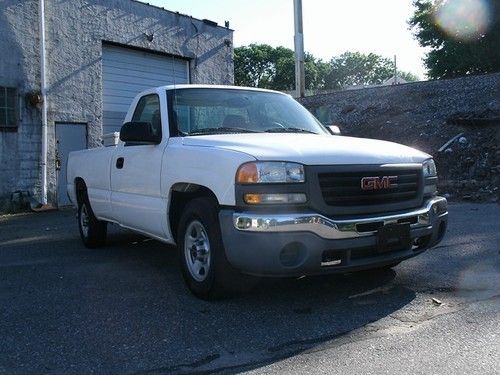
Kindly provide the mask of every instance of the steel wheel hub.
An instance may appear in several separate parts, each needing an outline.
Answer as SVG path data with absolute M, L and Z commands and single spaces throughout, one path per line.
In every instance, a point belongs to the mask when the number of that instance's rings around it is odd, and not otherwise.
M 210 245 L 206 231 L 202 223 L 196 220 L 191 222 L 186 229 L 184 241 L 184 254 L 188 271 L 195 280 L 201 282 L 205 280 L 209 271 L 211 257 L 210 254 Z

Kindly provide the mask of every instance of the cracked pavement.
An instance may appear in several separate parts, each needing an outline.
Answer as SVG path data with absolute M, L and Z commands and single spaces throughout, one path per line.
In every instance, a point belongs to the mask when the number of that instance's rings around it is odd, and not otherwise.
M 95 250 L 85 249 L 81 243 L 73 210 L 0 217 L 0 374 L 46 373 L 51 374 L 87 373 L 150 374 L 191 373 L 399 373 L 434 374 L 455 373 L 486 374 L 500 373 L 500 206 L 496 204 L 451 204 L 448 234 L 439 246 L 388 271 L 359 273 L 350 275 L 262 281 L 255 289 L 230 300 L 215 302 L 200 301 L 189 294 L 181 279 L 175 249 L 112 226 L 107 247 Z

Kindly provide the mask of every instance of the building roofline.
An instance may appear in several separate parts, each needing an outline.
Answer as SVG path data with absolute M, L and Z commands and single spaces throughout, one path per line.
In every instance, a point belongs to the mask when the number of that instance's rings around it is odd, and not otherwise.
M 160 6 L 153 5 L 146 2 L 144 2 L 140 0 L 129 0 L 129 1 L 143 5 L 149 7 L 155 8 L 172 14 L 181 16 L 189 18 L 206 24 L 209 26 L 226 30 L 233 32 L 234 32 L 234 29 L 223 27 L 225 26 L 218 25 L 215 21 L 199 19 L 190 15 L 184 14 L 177 11 L 173 11 Z M 215 26 L 209 23 L 208 23 L 204 21 L 208 21 L 212 23 L 216 23 L 217 25 Z

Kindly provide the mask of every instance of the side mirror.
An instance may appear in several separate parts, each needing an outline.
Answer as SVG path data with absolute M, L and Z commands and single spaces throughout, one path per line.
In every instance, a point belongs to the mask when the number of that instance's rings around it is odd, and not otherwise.
M 157 134 L 153 131 L 152 124 L 148 122 L 128 122 L 122 125 L 120 132 L 120 140 L 124 142 L 154 144 L 159 144 L 161 141 L 161 135 Z
M 331 126 L 327 126 L 328 130 L 330 131 L 332 135 L 341 135 L 341 132 L 339 126 L 335 125 L 329 125 Z

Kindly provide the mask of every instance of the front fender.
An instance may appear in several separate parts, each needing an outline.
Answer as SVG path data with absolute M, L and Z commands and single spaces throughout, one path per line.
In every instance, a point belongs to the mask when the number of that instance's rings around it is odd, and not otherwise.
M 182 138 L 172 138 L 167 147 L 162 165 L 162 195 L 167 199 L 172 186 L 177 183 L 191 183 L 204 186 L 212 191 L 221 205 L 231 206 L 235 206 L 235 175 L 237 170 L 240 165 L 246 162 L 256 160 L 255 158 L 247 154 L 235 151 L 213 147 L 193 146 L 187 146 L 182 144 Z

